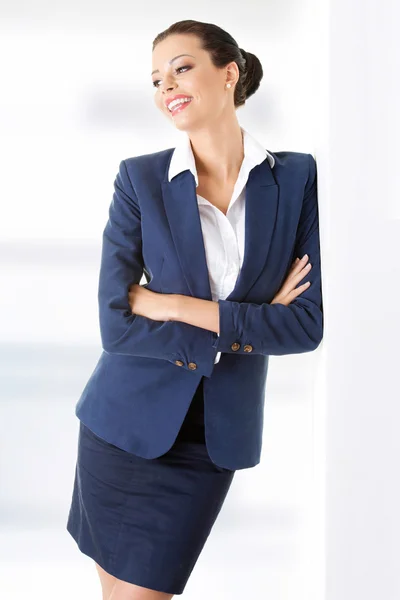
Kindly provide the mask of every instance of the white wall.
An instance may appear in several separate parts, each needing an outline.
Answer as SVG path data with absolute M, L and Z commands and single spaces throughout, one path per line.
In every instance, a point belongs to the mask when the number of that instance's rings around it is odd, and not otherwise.
M 329 250 L 326 263 L 325 295 L 327 322 L 325 343 L 327 404 L 326 411 L 326 600 L 375 599 L 395 600 L 400 597 L 399 539 L 400 535 L 399 433 L 400 409 L 398 341 L 400 337 L 399 301 L 400 287 L 400 264 L 399 141 L 400 127 L 398 106 L 400 102 L 399 75 L 400 51 L 398 39 L 399 7 L 394 1 L 374 2 L 331 0 L 329 26 L 329 60 L 326 65 L 329 87 L 328 141 L 320 146 L 325 159 L 322 176 L 329 184 L 326 197 L 329 208 Z

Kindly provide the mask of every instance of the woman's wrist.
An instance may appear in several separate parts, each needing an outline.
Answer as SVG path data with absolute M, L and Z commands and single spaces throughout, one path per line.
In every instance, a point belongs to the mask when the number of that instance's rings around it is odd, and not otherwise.
M 180 312 L 181 296 L 180 294 L 165 294 L 166 310 L 169 321 L 178 321 Z
M 169 320 L 180 321 L 198 327 L 219 333 L 220 322 L 219 305 L 217 301 L 207 300 L 179 294 L 170 294 L 166 301 L 167 305 L 166 309 Z

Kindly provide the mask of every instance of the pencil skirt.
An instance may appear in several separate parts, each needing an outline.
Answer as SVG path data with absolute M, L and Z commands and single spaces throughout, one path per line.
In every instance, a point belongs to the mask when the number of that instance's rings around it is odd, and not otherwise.
M 108 573 L 121 580 L 154 590 L 176 595 L 182 593 L 224 502 L 235 472 L 212 463 L 206 448 L 204 428 L 204 401 L 202 379 L 195 393 L 184 421 L 173 446 L 162 456 L 152 459 L 142 458 L 105 441 L 80 422 L 77 457 L 71 504 L 67 521 L 67 529 L 76 542 L 81 552 L 90 557 Z

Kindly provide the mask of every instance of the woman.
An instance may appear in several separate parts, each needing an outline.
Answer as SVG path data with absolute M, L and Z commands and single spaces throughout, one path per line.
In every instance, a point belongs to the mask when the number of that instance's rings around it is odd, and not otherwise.
M 230 34 L 212 24 L 186 20 L 174 24 L 153 40 L 153 79 L 156 106 L 186 135 L 178 147 L 121 161 L 103 239 L 99 284 L 99 314 L 103 352 L 75 408 L 80 424 L 75 483 L 67 527 L 82 552 L 94 559 L 101 581 L 104 600 L 165 599 L 182 593 L 222 506 L 236 470 L 254 466 L 260 461 L 265 387 L 269 356 L 312 351 L 320 344 L 323 329 L 315 159 L 308 153 L 268 151 L 237 123 L 236 109 L 259 87 L 263 72 L 257 57 L 240 49 Z M 138 285 L 144 272 L 148 284 Z

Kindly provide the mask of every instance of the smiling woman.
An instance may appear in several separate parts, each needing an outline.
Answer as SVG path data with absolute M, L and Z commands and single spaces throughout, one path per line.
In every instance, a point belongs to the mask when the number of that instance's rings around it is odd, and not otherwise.
M 181 118 L 189 119 L 189 112 L 196 110 L 198 124 L 205 115 L 210 116 L 212 111 L 217 112 L 222 100 L 227 98 L 219 93 L 225 87 L 221 83 L 227 83 L 228 88 L 234 85 L 234 109 L 244 103 L 246 98 L 258 88 L 262 75 L 262 68 L 257 58 L 252 54 L 254 64 L 252 85 L 246 84 L 246 53 L 240 49 L 231 36 L 215 26 L 215 40 L 208 36 L 207 43 L 202 43 L 202 25 L 194 21 L 184 21 L 170 27 L 167 31 L 159 34 L 153 43 L 153 64 L 154 68 L 152 72 L 153 84 L 157 91 L 155 98 L 156 106 L 173 118 L 179 116 L 175 123 L 178 128 L 188 130 Z M 186 110 L 186 104 L 176 106 L 172 112 L 169 107 L 171 102 L 181 99 L 185 102 L 190 98 L 190 111 Z M 232 81 L 225 82 L 226 68 L 230 61 L 233 76 Z M 183 45 L 188 51 L 184 53 L 179 52 Z M 219 42 L 224 37 L 225 44 Z M 247 94 L 244 87 L 248 88 Z M 191 113 L 190 118 L 195 118 Z
M 263 73 L 258 57 L 241 49 L 233 37 L 217 25 L 189 20 L 177 22 L 154 38 L 152 74 L 155 105 L 183 135 L 182 142 L 173 148 L 121 160 L 103 236 L 98 295 L 102 354 L 75 408 L 80 424 L 75 482 L 67 527 L 82 552 L 93 558 L 99 569 L 104 600 L 165 599 L 182 593 L 223 505 L 236 470 L 255 467 L 261 458 L 265 386 L 270 355 L 302 353 L 316 349 L 323 337 L 316 164 L 311 154 L 296 152 L 271 152 L 239 124 L 236 111 L 259 87 Z M 139 285 L 144 272 L 152 287 Z

